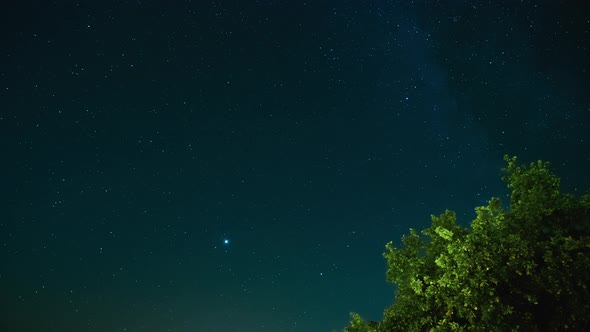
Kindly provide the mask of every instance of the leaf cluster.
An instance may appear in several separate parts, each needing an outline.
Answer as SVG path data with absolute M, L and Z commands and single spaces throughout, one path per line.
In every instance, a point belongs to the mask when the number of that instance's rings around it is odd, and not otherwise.
M 387 280 L 397 285 L 394 303 L 385 310 L 383 321 L 367 323 L 358 314 L 352 313 L 350 327 L 344 328 L 346 332 L 419 331 L 529 331 L 590 330 L 590 195 L 577 198 L 559 192 L 559 179 L 549 171 L 548 164 L 540 161 L 526 166 L 519 165 L 516 158 L 505 156 L 506 165 L 503 178 L 511 192 L 509 208 L 504 208 L 499 198 L 492 198 L 487 206 L 476 207 L 476 216 L 468 229 L 457 224 L 455 213 L 448 210 L 438 216 L 432 216 L 431 226 L 420 232 L 412 229 L 402 239 L 402 247 L 396 248 L 392 242 L 388 243 L 384 254 L 388 267 L 386 274 Z

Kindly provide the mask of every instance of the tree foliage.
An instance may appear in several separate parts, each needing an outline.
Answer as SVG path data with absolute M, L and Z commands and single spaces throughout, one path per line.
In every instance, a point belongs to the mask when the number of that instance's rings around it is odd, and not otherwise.
M 402 245 L 398 248 L 389 241 L 384 255 L 388 266 L 385 279 L 397 285 L 394 304 L 386 308 L 382 322 L 365 322 L 358 314 L 352 313 L 350 326 L 344 332 L 421 331 L 511 331 L 590 330 L 590 194 L 580 197 L 559 193 L 560 180 L 548 170 L 548 164 L 540 161 L 526 166 L 518 165 L 516 157 L 505 156 L 506 165 L 503 178 L 510 191 L 509 208 L 504 208 L 499 198 L 492 198 L 487 206 L 479 206 L 469 229 L 457 224 L 455 212 L 447 210 L 439 216 L 432 216 L 432 225 L 421 232 L 412 229 L 402 239 Z

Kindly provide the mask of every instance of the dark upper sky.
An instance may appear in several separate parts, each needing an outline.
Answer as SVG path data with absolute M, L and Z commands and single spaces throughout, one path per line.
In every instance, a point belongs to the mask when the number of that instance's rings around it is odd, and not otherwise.
M 483 204 L 493 195 L 505 197 L 506 191 L 500 180 L 503 154 L 517 155 L 522 161 L 547 160 L 562 178 L 565 190 L 580 194 L 590 188 L 590 16 L 579 1 L 336 1 L 62 1 L 4 5 L 0 19 L 0 177 L 0 329 L 7 331 L 237 331 L 328 331 L 345 326 L 351 310 L 376 321 L 393 298 L 393 287 L 385 282 L 385 263 L 381 255 L 386 242 L 398 240 L 408 229 L 428 226 L 431 216 L 453 208 L 464 226 L 474 217 L 473 207 Z

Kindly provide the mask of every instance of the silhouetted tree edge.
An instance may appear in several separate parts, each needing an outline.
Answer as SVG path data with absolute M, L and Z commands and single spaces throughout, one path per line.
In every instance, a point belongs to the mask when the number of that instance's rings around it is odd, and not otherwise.
M 491 198 L 488 205 L 475 208 L 476 216 L 468 229 L 458 225 L 454 211 L 448 210 L 438 216 L 432 216 L 432 225 L 421 232 L 411 229 L 402 239 L 402 247 L 396 248 L 392 242 L 387 243 L 384 255 L 388 266 L 385 279 L 397 285 L 394 304 L 386 308 L 382 322 L 367 322 L 355 313 L 351 313 L 351 321 L 345 332 L 422 331 L 507 331 L 590 330 L 590 194 L 579 197 L 559 192 L 560 179 L 550 172 L 547 162 L 537 161 L 527 166 L 518 164 L 516 157 L 504 156 L 507 165 L 503 170 L 503 179 L 510 191 L 509 209 L 504 208 L 499 198 Z

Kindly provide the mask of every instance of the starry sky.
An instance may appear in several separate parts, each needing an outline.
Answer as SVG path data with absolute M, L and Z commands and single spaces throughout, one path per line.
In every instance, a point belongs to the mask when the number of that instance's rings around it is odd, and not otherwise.
M 503 154 L 517 155 L 522 162 L 545 159 L 562 179 L 564 191 L 580 194 L 590 189 L 590 16 L 581 1 L 263 1 L 16 1 L 0 13 L 0 329 L 7 331 L 171 331 L 179 332 L 328 331 L 345 327 L 351 310 L 369 319 L 381 320 L 383 309 L 393 301 L 394 287 L 385 281 L 384 245 L 413 228 L 422 229 L 430 224 L 430 215 L 455 209 L 460 223 L 467 226 L 474 216 L 473 208 L 494 196 L 506 197 L 507 191 L 500 179 Z

